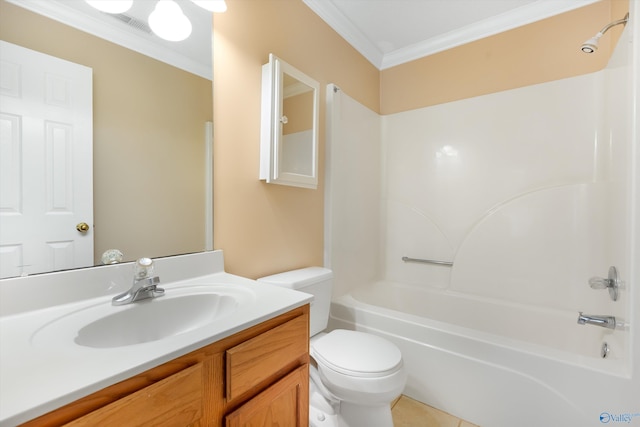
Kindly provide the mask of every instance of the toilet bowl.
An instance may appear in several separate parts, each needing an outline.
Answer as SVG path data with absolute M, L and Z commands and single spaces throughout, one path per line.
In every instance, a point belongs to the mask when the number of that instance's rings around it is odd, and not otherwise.
M 393 427 L 390 406 L 392 401 L 401 394 L 406 382 L 406 371 L 404 370 L 401 352 L 394 344 L 383 338 L 369 333 L 340 329 L 324 332 L 328 322 L 332 283 L 332 271 L 327 269 L 318 267 L 309 267 L 262 278 L 257 281 L 286 287 L 313 294 L 314 298 L 310 311 L 310 353 L 313 366 L 310 367 L 310 425 L 329 427 Z

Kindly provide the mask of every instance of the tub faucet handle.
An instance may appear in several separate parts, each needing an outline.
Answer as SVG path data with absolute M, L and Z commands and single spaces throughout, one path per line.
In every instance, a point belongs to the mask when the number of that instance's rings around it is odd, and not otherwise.
M 608 278 L 597 277 L 593 277 L 589 279 L 589 284 L 592 289 L 608 289 L 610 297 L 613 301 L 617 301 L 618 295 L 619 282 L 618 277 L 617 270 L 615 266 L 610 266 L 608 274 Z
M 589 284 L 592 289 L 605 289 L 609 287 L 610 283 L 609 279 L 607 279 L 600 277 L 593 277 L 589 279 Z

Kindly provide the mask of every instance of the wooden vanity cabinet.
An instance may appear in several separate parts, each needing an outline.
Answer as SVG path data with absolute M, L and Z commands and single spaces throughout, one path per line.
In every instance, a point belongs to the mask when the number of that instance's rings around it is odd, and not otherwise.
M 109 387 L 26 423 L 24 426 L 156 426 L 180 426 L 269 427 L 274 425 L 308 427 L 309 383 L 309 306 L 305 305 L 279 316 Z

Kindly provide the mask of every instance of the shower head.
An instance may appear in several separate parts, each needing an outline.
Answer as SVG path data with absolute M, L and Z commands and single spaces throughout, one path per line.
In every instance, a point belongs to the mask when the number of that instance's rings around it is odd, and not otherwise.
M 611 27 L 622 24 L 627 24 L 629 17 L 629 13 L 627 13 L 624 18 L 610 23 L 604 27 L 593 37 L 585 41 L 581 46 L 581 50 L 586 53 L 591 53 L 595 52 L 598 48 L 599 40 Z
M 587 53 L 591 53 L 595 52 L 598 48 L 599 44 L 599 40 L 602 36 L 604 34 L 600 33 L 597 33 L 594 37 L 587 40 L 582 44 L 581 49 L 583 52 Z

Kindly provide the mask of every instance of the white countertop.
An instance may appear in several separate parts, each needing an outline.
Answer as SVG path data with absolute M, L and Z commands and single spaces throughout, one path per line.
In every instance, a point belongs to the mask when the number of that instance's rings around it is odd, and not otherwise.
M 167 295 L 184 287 L 197 286 L 235 286 L 248 290 L 253 296 L 232 313 L 207 326 L 164 339 L 145 343 L 113 348 L 90 348 L 64 342 L 54 343 L 50 346 L 34 342 L 33 335 L 46 324 L 67 314 L 101 302 L 108 302 L 117 292 L 77 301 L 13 313 L 0 317 L 0 427 L 13 426 L 27 421 L 85 396 L 257 324 L 310 302 L 312 295 L 283 288 L 271 286 L 220 271 L 169 283 L 161 283 Z

